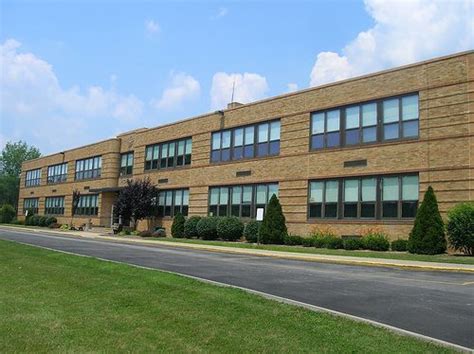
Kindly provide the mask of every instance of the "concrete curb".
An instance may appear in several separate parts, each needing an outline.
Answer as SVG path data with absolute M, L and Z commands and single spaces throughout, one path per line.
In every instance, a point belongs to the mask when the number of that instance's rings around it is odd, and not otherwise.
M 286 252 L 282 251 L 276 251 L 219 246 L 185 243 L 174 242 L 158 240 L 132 239 L 124 239 L 111 236 L 98 235 L 88 232 L 76 232 L 72 233 L 61 231 L 26 228 L 1 225 L 0 230 L 3 228 L 14 231 L 26 231 L 80 238 L 94 239 L 117 243 L 138 244 L 154 246 L 161 246 L 173 248 L 181 248 L 232 254 L 246 255 L 284 259 L 337 264 L 363 266 L 384 267 L 415 270 L 422 271 L 438 271 L 451 272 L 474 273 L 474 265 L 469 265 L 450 263 L 442 263 L 373 258 L 369 258 L 346 256 L 337 256 Z

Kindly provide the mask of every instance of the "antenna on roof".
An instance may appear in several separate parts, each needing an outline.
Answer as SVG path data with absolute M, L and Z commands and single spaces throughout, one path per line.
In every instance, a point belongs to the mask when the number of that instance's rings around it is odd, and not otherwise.
M 231 103 L 234 102 L 234 98 L 235 86 L 235 77 L 234 77 L 232 89 Z

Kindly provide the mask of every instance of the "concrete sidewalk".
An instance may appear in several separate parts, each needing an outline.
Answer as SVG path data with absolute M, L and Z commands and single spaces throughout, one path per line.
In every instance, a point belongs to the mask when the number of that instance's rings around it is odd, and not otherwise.
M 463 272 L 474 273 L 474 265 L 418 261 L 362 257 L 328 255 L 267 250 L 208 245 L 204 244 L 197 244 L 174 242 L 158 239 L 126 238 L 102 234 L 96 232 L 78 231 L 64 231 L 36 229 L 32 228 L 16 227 L 1 225 L 0 230 L 3 228 L 10 230 L 26 231 L 51 234 L 70 237 L 90 238 L 110 242 L 133 244 L 138 244 L 150 246 L 160 246 L 208 251 L 215 252 L 268 257 L 328 263 L 368 266 L 387 267 L 392 267 L 417 270 L 432 271 L 440 271 Z

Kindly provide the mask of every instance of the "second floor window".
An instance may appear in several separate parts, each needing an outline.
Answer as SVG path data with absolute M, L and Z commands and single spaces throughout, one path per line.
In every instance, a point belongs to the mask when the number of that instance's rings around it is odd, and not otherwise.
M 26 215 L 27 210 L 29 215 L 37 214 L 38 213 L 39 199 L 40 198 L 26 198 L 24 199 L 23 210 L 23 214 Z
M 25 185 L 27 187 L 35 186 L 39 186 L 41 182 L 41 169 L 36 169 L 34 170 L 30 170 L 26 172 Z
M 121 154 L 120 175 L 120 176 L 131 175 L 132 175 L 133 171 L 133 166 L 134 154 L 133 152 L 129 152 L 127 153 Z
M 98 195 L 96 194 L 92 194 L 90 195 L 81 195 L 79 199 L 78 205 L 75 212 L 75 215 L 85 215 L 87 216 L 98 215 Z
M 47 184 L 53 183 L 57 183 L 64 182 L 67 180 L 68 163 L 63 163 L 61 164 L 54 165 L 48 167 Z
M 192 146 L 192 139 L 190 138 L 147 146 L 145 150 L 145 170 L 163 169 L 183 166 L 191 164 Z
M 46 197 L 45 202 L 45 214 L 48 215 L 63 215 L 64 213 L 64 196 L 60 197 Z
M 280 120 L 248 126 L 235 128 L 212 133 L 211 150 L 211 162 L 223 162 L 233 160 L 237 160 L 268 156 L 278 155 L 280 151 Z
M 97 178 L 101 176 L 101 171 L 102 159 L 100 155 L 95 157 L 89 158 L 76 161 L 76 165 L 75 178 L 76 180 L 89 179 Z
M 317 112 L 311 114 L 311 150 L 357 145 L 377 142 L 416 138 L 419 133 L 419 119 L 418 94 L 410 94 L 405 96 L 386 99 Z

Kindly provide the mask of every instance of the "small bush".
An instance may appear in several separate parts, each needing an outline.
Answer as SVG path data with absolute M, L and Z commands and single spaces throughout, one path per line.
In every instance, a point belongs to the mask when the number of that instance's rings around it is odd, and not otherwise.
M 177 213 L 174 217 L 173 219 L 173 223 L 171 229 L 171 233 L 172 237 L 177 238 L 184 238 L 185 234 L 184 233 L 185 218 L 184 217 L 181 213 Z
M 286 221 L 282 209 L 281 205 L 276 195 L 273 194 L 267 206 L 263 220 L 259 230 L 259 234 L 261 239 L 261 242 L 265 244 L 282 244 L 287 233 Z
M 136 230 L 134 230 L 130 232 L 130 235 L 137 236 L 141 233 L 140 232 Z
M 151 231 L 147 230 L 143 231 L 142 230 L 139 234 L 139 236 L 144 237 L 150 237 L 154 234 Z
M 253 220 L 246 224 L 243 234 L 247 242 L 252 243 L 257 243 L 258 241 L 260 222 Z
M 390 242 L 389 242 L 387 237 L 384 233 L 380 232 L 373 231 L 366 234 L 363 238 L 363 245 L 365 249 L 376 251 L 388 251 L 390 247 Z
M 9 223 L 16 225 L 25 225 L 25 221 L 24 220 L 20 220 L 15 218 Z
M 343 240 L 343 248 L 346 250 L 358 250 L 362 248 L 363 248 L 363 241 L 359 238 L 346 238 L 344 239 Z
M 448 212 L 448 219 L 446 227 L 449 241 L 451 246 L 456 250 L 461 251 L 465 254 L 470 255 L 474 255 L 474 202 L 464 203 L 456 205 L 455 207 Z
M 52 223 L 47 226 L 51 229 L 57 229 L 61 227 L 61 225 L 57 223 Z
M 343 241 L 341 238 L 335 237 L 327 237 L 325 241 L 325 244 L 326 248 L 331 249 L 342 249 L 343 247 Z
M 408 241 L 403 239 L 398 239 L 391 242 L 391 250 L 394 251 L 405 252 L 407 251 Z
M 57 218 L 53 216 L 49 216 L 51 217 L 46 217 L 45 226 L 46 226 L 50 227 L 49 226 L 54 223 L 57 223 Z
M 33 215 L 32 217 L 31 215 L 30 222 L 31 224 L 29 225 L 36 226 L 40 226 L 40 224 L 41 216 L 37 215 Z
M 4 204 L 0 209 L 0 222 L 5 223 L 9 223 L 13 220 L 16 215 L 16 211 L 14 207 L 12 205 L 8 204 Z
M 160 229 L 155 230 L 152 234 L 153 237 L 166 237 L 166 233 L 165 229 L 162 228 Z
M 201 238 L 205 240 L 213 240 L 217 239 L 217 226 L 219 219 L 218 217 L 204 217 L 197 223 L 196 227 L 197 235 Z
M 244 228 L 244 224 L 236 217 L 224 217 L 219 219 L 216 227 L 217 235 L 219 238 L 230 241 L 235 241 L 241 238 L 243 233 Z
M 39 217 L 38 226 L 44 227 L 48 226 L 47 223 L 48 219 L 49 218 L 45 216 L 41 216 Z
M 284 239 L 284 244 L 286 245 L 293 246 L 298 245 L 302 245 L 304 241 L 303 240 L 304 238 L 300 236 L 288 235 L 286 235 Z
M 69 230 L 69 225 L 67 224 L 62 224 L 60 227 L 61 230 Z
M 201 218 L 200 216 L 191 216 L 185 221 L 184 226 L 184 235 L 186 238 L 190 238 L 198 236 L 197 229 L 197 225 Z

